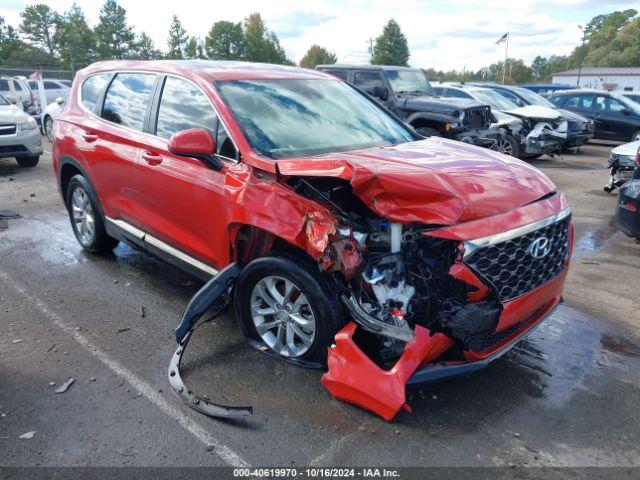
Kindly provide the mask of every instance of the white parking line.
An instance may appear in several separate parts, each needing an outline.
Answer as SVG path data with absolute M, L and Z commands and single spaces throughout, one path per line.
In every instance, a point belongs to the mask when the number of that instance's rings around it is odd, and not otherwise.
M 223 461 L 232 466 L 239 467 L 247 467 L 251 465 L 237 453 L 227 446 L 209 434 L 205 429 L 182 412 L 173 407 L 154 387 L 129 370 L 116 360 L 112 358 L 62 319 L 59 315 L 53 311 L 42 301 L 28 292 L 18 283 L 11 278 L 7 273 L 0 271 L 0 278 L 5 282 L 16 292 L 22 296 L 32 304 L 47 318 L 59 328 L 69 335 L 80 345 L 116 374 L 125 380 L 135 389 L 164 412 L 175 420 L 178 424 L 189 432 L 205 445 L 214 447 L 214 451 Z

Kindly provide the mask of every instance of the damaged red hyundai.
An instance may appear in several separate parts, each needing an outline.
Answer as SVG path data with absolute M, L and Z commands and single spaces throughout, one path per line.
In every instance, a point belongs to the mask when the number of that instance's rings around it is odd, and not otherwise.
M 209 280 L 190 304 L 175 334 L 179 345 L 168 373 L 175 390 L 207 414 L 233 416 L 242 407 L 225 407 L 202 401 L 178 381 L 179 358 L 202 313 L 232 302 L 238 323 L 252 346 L 302 366 L 327 368 L 321 380 L 332 396 L 374 411 L 389 421 L 406 405 L 406 385 L 467 373 L 487 365 L 532 331 L 560 303 L 572 246 L 572 229 L 567 201 L 546 176 L 528 163 L 485 149 L 439 137 L 423 138 L 364 92 L 328 74 L 297 68 L 235 62 L 148 61 L 99 62 L 77 73 L 67 105 L 54 127 L 53 165 L 77 241 L 89 252 L 105 252 L 124 241 Z

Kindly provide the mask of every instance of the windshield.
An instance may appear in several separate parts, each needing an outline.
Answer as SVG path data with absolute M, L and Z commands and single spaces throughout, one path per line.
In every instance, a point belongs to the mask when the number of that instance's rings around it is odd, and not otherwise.
M 538 94 L 525 88 L 517 88 L 517 91 L 520 96 L 523 97 L 528 104 L 532 105 L 547 106 L 545 107 L 557 108 L 552 103 L 545 98 Z
M 518 108 L 518 105 L 504 97 L 498 93 L 492 90 L 486 89 L 482 90 L 472 90 L 471 92 L 476 99 L 482 102 L 486 103 L 490 105 L 492 109 L 501 110 L 509 110 L 513 109 Z
M 252 148 L 263 155 L 274 159 L 301 156 L 307 156 L 403 143 L 414 140 L 406 128 L 390 116 L 374 102 L 369 100 L 342 81 L 326 80 L 288 80 L 250 80 L 219 82 L 217 86 Z
M 408 92 L 413 93 L 422 93 L 434 96 L 433 90 L 424 72 L 420 70 L 387 70 L 385 73 L 395 93 L 404 93 Z
M 11 105 L 11 104 L 7 98 L 3 95 L 0 92 L 0 105 L 4 106 Z
M 621 103 L 628 109 L 639 115 L 640 115 L 640 104 L 633 100 L 625 96 L 619 95 L 615 95 L 615 94 L 611 96 Z

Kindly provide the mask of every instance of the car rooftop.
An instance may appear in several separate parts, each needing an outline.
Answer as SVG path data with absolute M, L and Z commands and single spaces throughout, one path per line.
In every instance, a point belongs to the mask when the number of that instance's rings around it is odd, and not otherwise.
M 136 61 L 120 60 L 118 61 L 107 61 L 97 62 L 80 71 L 85 75 L 102 71 L 123 70 L 137 70 L 164 73 L 170 73 L 182 75 L 191 74 L 220 81 L 260 79 L 325 79 L 336 80 L 333 76 L 315 70 L 272 64 L 235 61 L 187 60 L 168 60 Z
M 561 91 L 553 92 L 553 95 L 564 95 L 575 94 L 588 93 L 609 94 L 614 94 L 619 92 L 611 92 L 602 90 L 583 88 L 581 89 L 576 89 Z
M 372 70 L 419 70 L 418 68 L 384 65 L 358 64 L 328 64 L 324 65 L 317 65 L 316 68 L 329 69 L 349 69 Z

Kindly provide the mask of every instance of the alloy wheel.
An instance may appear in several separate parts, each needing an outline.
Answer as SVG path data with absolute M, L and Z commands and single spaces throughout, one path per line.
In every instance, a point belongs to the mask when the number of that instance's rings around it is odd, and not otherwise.
M 257 333 L 268 346 L 277 353 L 286 357 L 299 357 L 309 350 L 313 343 L 316 329 L 316 319 L 310 302 L 299 286 L 290 280 L 279 276 L 268 276 L 261 279 L 254 287 L 251 296 L 251 315 Z
M 511 143 L 509 142 L 505 139 L 504 139 L 499 143 L 498 150 L 499 152 L 506 155 L 513 156 L 513 149 Z
M 53 121 L 50 117 L 46 117 L 45 122 L 45 132 L 50 142 L 53 142 Z
M 80 242 L 84 246 L 88 246 L 93 242 L 95 234 L 95 224 L 94 215 L 90 200 L 84 189 L 77 187 L 72 194 L 71 205 L 76 234 Z

